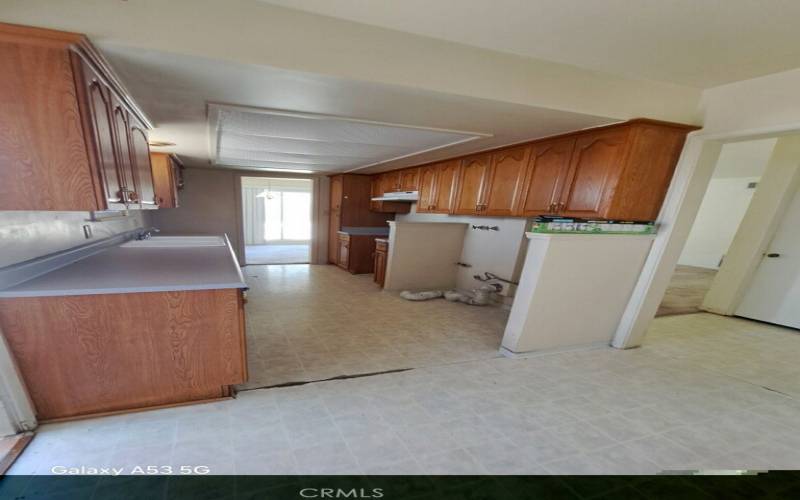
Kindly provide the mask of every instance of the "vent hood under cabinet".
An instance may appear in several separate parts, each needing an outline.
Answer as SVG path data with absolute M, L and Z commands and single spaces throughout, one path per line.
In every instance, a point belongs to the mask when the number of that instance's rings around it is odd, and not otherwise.
M 418 201 L 419 197 L 418 191 L 396 191 L 392 192 L 387 192 L 382 195 L 383 196 L 371 198 L 372 201 L 384 201 L 409 202 L 414 202 Z

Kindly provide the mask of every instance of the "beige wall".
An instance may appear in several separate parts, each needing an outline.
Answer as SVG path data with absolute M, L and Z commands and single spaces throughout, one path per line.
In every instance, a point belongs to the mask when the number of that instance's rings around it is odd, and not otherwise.
M 417 204 L 413 204 L 411 213 L 395 217 L 398 222 L 464 223 L 467 227 L 463 246 L 459 260 L 472 266 L 468 268 L 458 267 L 456 277 L 456 288 L 463 290 L 477 289 L 484 284 L 472 276 L 489 272 L 518 283 L 527 247 L 525 233 L 529 220 L 524 218 L 511 218 L 456 216 L 441 214 L 416 213 Z M 515 286 L 502 283 L 503 289 L 500 295 L 512 297 L 514 293 Z M 498 226 L 498 231 L 489 231 L 472 229 L 472 225 Z
M 319 262 L 327 258 L 325 249 L 327 225 L 326 219 L 327 213 L 322 207 L 327 206 L 327 195 L 323 196 L 327 183 L 327 178 L 296 174 L 285 174 L 277 172 L 264 172 L 223 168 L 188 168 L 184 171 L 185 187 L 179 194 L 179 208 L 158 210 L 152 217 L 152 224 L 164 233 L 179 234 L 227 234 L 241 264 L 245 265 L 241 229 L 241 177 L 285 177 L 310 178 L 314 180 L 314 199 L 312 228 L 313 236 L 312 262 Z
M 199 169 L 189 168 L 184 171 L 185 188 L 179 192 L 179 208 L 159 210 L 152 218 L 153 225 L 165 233 L 194 233 L 227 234 L 235 250 L 239 248 L 239 233 L 237 225 L 235 171 L 224 169 Z M 241 254 L 238 259 L 243 260 Z
M 452 289 L 456 286 L 457 270 L 460 269 L 456 265 L 462 252 L 467 227 L 467 223 L 432 224 L 389 221 L 390 230 L 389 251 L 384 288 L 388 290 L 404 291 L 447 290 Z

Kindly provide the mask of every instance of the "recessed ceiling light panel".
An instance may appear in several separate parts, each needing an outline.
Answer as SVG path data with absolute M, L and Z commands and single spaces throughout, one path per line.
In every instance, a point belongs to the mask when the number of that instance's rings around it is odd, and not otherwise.
M 489 136 L 480 133 L 433 129 L 364 121 L 330 116 L 301 114 L 261 109 L 209 104 L 209 124 L 211 155 L 217 165 L 258 167 L 279 170 L 305 170 L 319 172 L 332 172 L 351 171 Z

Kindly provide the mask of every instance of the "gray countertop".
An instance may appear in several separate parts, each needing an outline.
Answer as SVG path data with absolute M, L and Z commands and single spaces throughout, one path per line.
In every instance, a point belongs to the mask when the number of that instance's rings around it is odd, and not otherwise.
M 147 292 L 203 290 L 233 288 L 247 288 L 237 261 L 226 238 L 224 246 L 175 247 L 132 247 L 116 246 L 106 249 L 65 266 L 1 291 L 0 298 Z
M 346 226 L 341 228 L 339 232 L 340 232 L 352 235 L 377 235 L 388 236 L 389 232 L 389 227 L 350 227 Z

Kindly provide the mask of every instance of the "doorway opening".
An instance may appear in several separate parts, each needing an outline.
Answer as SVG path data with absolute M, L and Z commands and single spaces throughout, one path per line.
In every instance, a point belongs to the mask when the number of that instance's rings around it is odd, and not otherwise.
M 667 290 L 656 315 L 665 316 L 696 313 L 703 311 L 703 303 L 725 259 L 748 209 L 775 146 L 775 138 L 724 144 L 722 150 L 689 235 L 679 259 Z
M 310 262 L 310 254 L 312 227 L 312 183 L 311 179 L 255 177 L 242 177 L 242 206 L 245 252 L 245 264 L 306 264 Z

